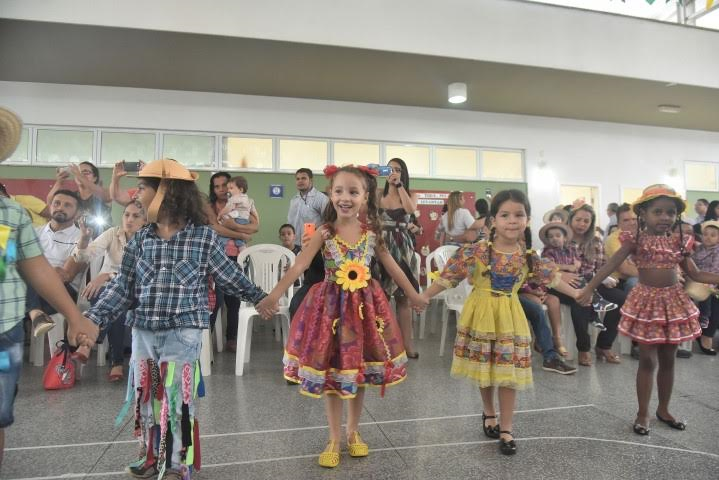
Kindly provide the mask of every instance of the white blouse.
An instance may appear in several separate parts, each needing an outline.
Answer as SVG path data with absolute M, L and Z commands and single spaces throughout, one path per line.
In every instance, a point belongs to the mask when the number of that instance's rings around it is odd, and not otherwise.
M 118 273 L 127 241 L 125 235 L 120 226 L 116 226 L 105 231 L 89 244 L 86 249 L 80 249 L 76 246 L 73 252 L 73 256 L 76 262 L 81 263 L 88 263 L 99 256 L 104 254 L 104 260 L 101 269 L 99 273 Z

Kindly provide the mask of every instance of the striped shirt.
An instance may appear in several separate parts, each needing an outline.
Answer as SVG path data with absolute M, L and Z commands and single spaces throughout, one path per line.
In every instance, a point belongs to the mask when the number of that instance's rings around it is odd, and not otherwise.
M 25 312 L 26 286 L 16 267 L 16 261 L 34 258 L 43 254 L 35 231 L 30 218 L 23 207 L 9 199 L 0 196 L 0 255 L 5 263 L 5 277 L 0 283 L 0 333 L 7 332 L 23 320 Z M 16 250 L 16 255 L 12 255 L 13 244 Z M 10 245 L 10 252 L 7 251 Z
M 138 231 L 132 239 L 127 243 L 118 274 L 107 286 L 97 303 L 85 315 L 102 328 L 117 319 L 130 309 L 134 308 L 127 316 L 126 324 L 133 327 L 155 331 L 179 328 L 209 328 L 208 285 L 208 276 L 212 275 L 218 287 L 227 294 L 255 304 L 267 295 L 262 290 L 247 279 L 237 263 L 228 259 L 214 231 L 208 226 L 187 225 L 168 240 L 161 239 L 155 232 L 155 224 L 149 224 Z

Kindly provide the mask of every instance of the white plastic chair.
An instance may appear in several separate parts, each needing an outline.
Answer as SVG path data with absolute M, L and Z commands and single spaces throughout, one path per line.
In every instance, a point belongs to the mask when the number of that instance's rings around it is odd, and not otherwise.
M 429 275 L 432 271 L 432 262 L 436 265 L 437 270 L 441 272 L 449 259 L 456 251 L 460 247 L 452 245 L 447 245 L 439 247 L 429 254 L 425 259 L 426 288 L 430 287 L 432 283 Z M 444 291 L 433 297 L 432 301 L 445 301 L 447 292 Z M 431 332 L 436 333 L 436 324 L 434 316 L 431 323 Z
M 446 290 L 445 301 L 446 308 L 442 312 L 441 320 L 442 326 L 440 345 L 439 356 L 443 356 L 446 339 L 449 317 L 449 312 L 454 311 L 455 313 L 456 321 L 458 321 L 465 303 L 472 289 L 472 287 L 466 278 L 454 288 Z
M 426 309 L 421 312 L 417 312 L 413 311 L 413 320 L 416 319 L 419 323 L 419 339 L 424 339 L 425 335 Z M 420 287 L 420 292 L 422 288 L 420 281 L 420 272 L 421 258 L 420 253 L 414 252 L 415 262 L 415 267 L 412 272 L 415 279 Z M 414 339 L 414 327 L 412 330 L 412 336 Z
M 248 247 L 240 253 L 237 260 L 239 265 L 243 266 L 249 257 L 249 263 L 247 275 L 251 281 L 268 293 L 272 290 L 285 270 L 285 266 L 295 264 L 295 254 L 290 250 L 282 246 L 270 244 L 262 244 Z M 235 374 L 239 376 L 243 376 L 244 364 L 250 360 L 251 326 L 253 318 L 259 315 L 254 306 L 243 304 L 238 311 L 238 330 Z M 280 308 L 278 313 L 275 317 L 275 330 L 276 338 L 282 337 L 284 346 L 288 337 L 290 317 L 289 310 L 289 305 L 292 298 L 294 287 L 290 286 L 287 293 L 280 302 Z M 282 323 L 276 316 L 282 316 Z

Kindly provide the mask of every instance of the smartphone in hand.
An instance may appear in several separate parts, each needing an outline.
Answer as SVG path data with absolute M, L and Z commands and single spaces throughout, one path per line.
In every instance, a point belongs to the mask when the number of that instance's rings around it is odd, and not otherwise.
M 309 235 L 311 236 L 315 234 L 316 228 L 314 223 L 304 223 L 303 228 L 303 235 Z
M 139 172 L 141 168 L 141 162 L 137 161 L 139 162 L 123 162 L 124 170 L 127 172 Z

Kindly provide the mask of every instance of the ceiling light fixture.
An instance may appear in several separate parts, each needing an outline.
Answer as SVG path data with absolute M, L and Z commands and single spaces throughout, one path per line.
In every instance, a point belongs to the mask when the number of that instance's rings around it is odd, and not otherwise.
M 460 82 L 451 83 L 448 87 L 448 100 L 450 103 L 457 104 L 466 102 L 467 98 L 467 84 Z
M 681 109 L 681 107 L 677 105 L 658 105 L 658 110 L 663 113 L 667 113 L 674 114 L 680 113 Z

